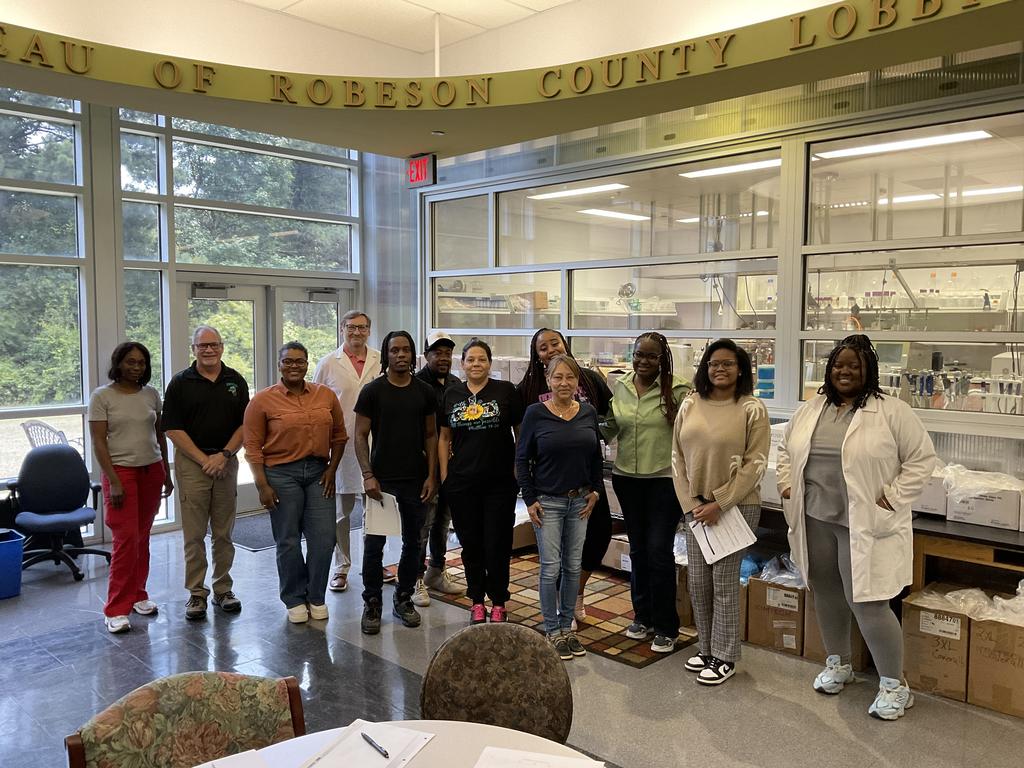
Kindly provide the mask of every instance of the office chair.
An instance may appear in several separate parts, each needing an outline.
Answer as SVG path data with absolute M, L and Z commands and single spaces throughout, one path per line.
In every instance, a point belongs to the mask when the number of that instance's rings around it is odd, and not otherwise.
M 109 564 L 112 555 L 108 551 L 67 544 L 64 539 L 80 540 L 79 528 L 95 521 L 99 486 L 91 484 L 87 469 L 82 458 L 74 448 L 63 444 L 52 444 L 33 448 L 24 459 L 17 480 L 8 486 L 18 506 L 15 522 L 16 529 L 28 536 L 23 556 L 22 570 L 42 561 L 64 562 L 71 570 L 76 581 L 82 580 L 85 576 L 72 558 L 85 554 L 104 556 Z M 86 506 L 90 488 L 93 492 L 93 507 Z

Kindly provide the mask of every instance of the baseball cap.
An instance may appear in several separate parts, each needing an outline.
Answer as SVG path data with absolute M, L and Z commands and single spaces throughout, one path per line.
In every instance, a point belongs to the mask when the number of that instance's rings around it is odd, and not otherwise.
M 455 343 L 449 335 L 442 331 L 434 331 L 426 337 L 425 353 L 439 346 L 445 346 L 454 349 Z

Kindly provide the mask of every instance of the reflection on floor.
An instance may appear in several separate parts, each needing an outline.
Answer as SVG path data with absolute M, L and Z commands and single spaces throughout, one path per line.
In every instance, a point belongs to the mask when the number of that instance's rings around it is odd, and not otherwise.
M 185 623 L 180 534 L 170 533 L 154 537 L 150 596 L 161 606 L 157 618 L 132 617 L 133 631 L 120 637 L 106 634 L 100 618 L 108 570 L 94 558 L 85 558 L 86 581 L 74 583 L 66 570 L 43 564 L 26 571 L 22 596 L 0 602 L 0 766 L 31 768 L 63 765 L 62 738 L 119 696 L 154 677 L 187 670 L 213 669 L 298 678 L 302 687 L 308 728 L 318 730 L 343 725 L 355 718 L 390 720 L 417 717 L 420 680 L 432 652 L 448 635 L 466 624 L 467 612 L 436 600 L 424 613 L 421 629 L 401 629 L 386 612 L 382 634 L 371 638 L 360 635 L 360 579 L 354 575 L 349 592 L 329 595 L 330 621 L 297 626 L 287 624 L 277 593 L 274 551 L 236 553 L 235 590 L 245 604 L 240 616 L 212 612 L 206 622 Z M 702 689 L 683 668 L 684 652 L 640 671 L 593 655 L 568 663 L 576 704 L 570 744 L 623 768 L 674 768 L 687 765 L 800 767 L 949 766 L 1019 767 L 1024 721 L 923 695 L 908 716 L 894 724 L 875 721 L 865 714 L 878 682 L 870 678 L 835 697 L 818 696 L 809 685 L 818 668 L 799 659 L 747 647 L 736 677 L 718 689 Z

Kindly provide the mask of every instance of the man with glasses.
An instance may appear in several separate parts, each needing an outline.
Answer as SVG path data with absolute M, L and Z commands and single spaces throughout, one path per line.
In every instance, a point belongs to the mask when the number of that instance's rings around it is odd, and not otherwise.
M 367 345 L 371 327 L 371 319 L 360 310 L 351 310 L 342 316 L 340 326 L 344 342 L 339 348 L 319 361 L 313 375 L 313 382 L 329 387 L 339 399 L 345 420 L 346 434 L 354 434 L 355 428 L 354 408 L 359 392 L 366 383 L 376 378 L 381 372 L 380 353 Z M 334 571 L 329 583 L 329 590 L 343 593 L 348 587 L 348 576 L 351 566 L 350 522 L 357 498 L 362 498 L 364 480 L 354 451 L 347 451 L 343 456 L 336 475 L 336 542 Z
M 232 591 L 233 581 L 230 573 L 235 551 L 231 537 L 236 515 L 238 462 L 236 455 L 242 444 L 242 419 L 249 400 L 248 384 L 240 374 L 222 363 L 224 347 L 220 333 L 213 327 L 201 325 L 193 332 L 192 349 L 196 361 L 174 376 L 167 388 L 161 420 L 167 436 L 175 446 L 174 466 L 184 543 L 185 567 L 185 587 L 191 593 L 185 609 L 186 620 L 205 619 L 210 590 L 205 584 L 207 561 L 205 538 L 208 527 L 212 534 L 213 576 L 213 603 L 225 612 L 238 613 L 242 604 Z

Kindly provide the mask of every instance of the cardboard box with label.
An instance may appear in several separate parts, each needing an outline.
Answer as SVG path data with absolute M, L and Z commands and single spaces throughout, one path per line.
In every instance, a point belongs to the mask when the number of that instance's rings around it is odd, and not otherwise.
M 821 636 L 814 603 L 813 592 L 807 591 L 805 601 L 804 638 L 803 647 L 803 657 L 824 664 L 828 654 Z M 870 654 L 855 619 L 851 618 L 851 663 L 855 671 L 862 671 L 868 668 L 871 662 Z
M 803 650 L 805 589 L 770 583 L 753 577 L 748 580 L 747 605 L 747 641 L 752 644 L 799 656 Z
M 629 544 L 626 534 L 619 534 L 612 537 L 605 554 L 601 561 L 604 566 L 612 569 L 629 572 L 631 568 Z
M 950 610 L 938 610 L 922 605 L 922 592 L 915 592 L 903 600 L 902 621 L 904 644 L 904 674 L 910 689 L 936 694 L 960 701 L 966 701 L 967 695 L 970 621 L 966 614 Z M 952 586 L 933 585 L 930 590 L 948 591 Z
M 1020 530 L 1021 518 L 1021 492 L 1014 490 L 995 490 L 975 495 L 958 502 L 950 498 L 947 505 L 947 520 L 954 522 L 960 522 L 993 527 L 1016 531 Z
M 692 605 L 688 589 L 688 570 L 686 565 L 677 564 L 676 607 L 680 627 L 691 627 L 694 623 Z
M 971 621 L 967 702 L 1006 714 L 1024 718 L 1024 627 L 999 621 L 986 620 L 982 621 Z
M 912 505 L 912 511 L 944 517 L 947 515 L 947 497 L 942 477 L 934 474 L 925 484 L 919 497 Z

